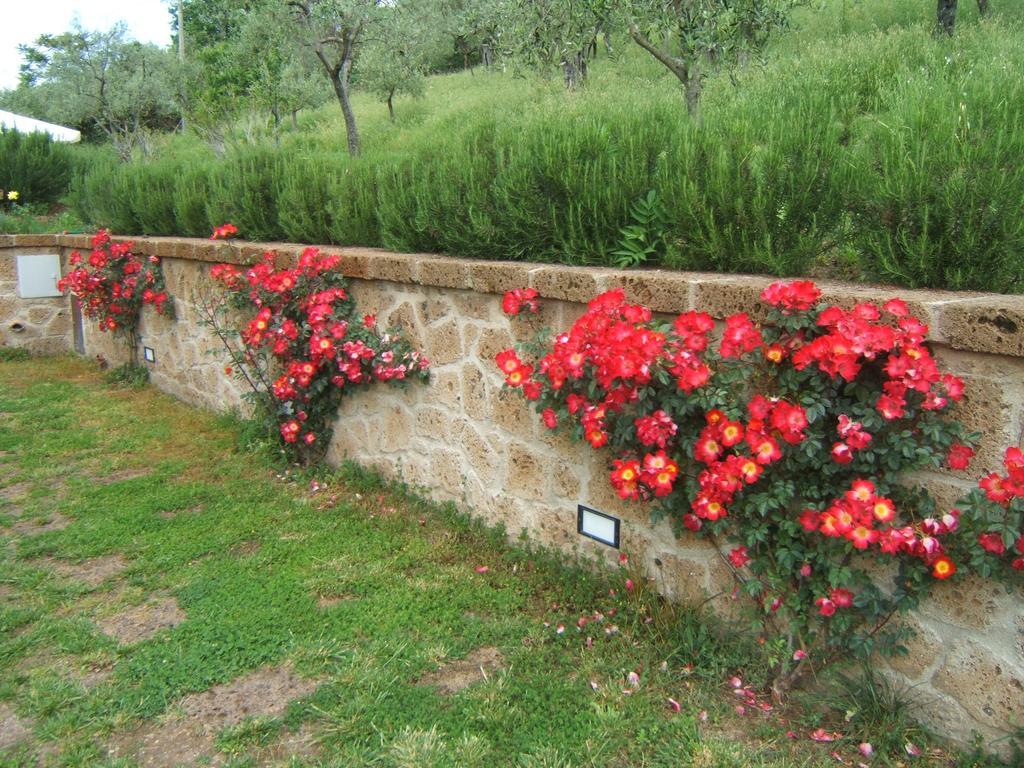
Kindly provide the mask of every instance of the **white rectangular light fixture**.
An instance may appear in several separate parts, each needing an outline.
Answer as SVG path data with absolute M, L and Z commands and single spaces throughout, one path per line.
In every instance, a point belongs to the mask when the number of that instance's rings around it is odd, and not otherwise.
M 154 349 L 144 345 L 143 350 L 144 359 L 150 363 L 155 363 L 156 358 Z
M 620 542 L 620 523 L 619 519 L 580 504 L 578 508 L 577 529 L 580 534 L 618 549 Z

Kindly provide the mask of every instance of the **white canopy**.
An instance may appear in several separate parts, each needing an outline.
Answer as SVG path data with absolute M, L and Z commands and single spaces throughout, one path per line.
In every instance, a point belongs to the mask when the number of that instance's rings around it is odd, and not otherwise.
M 0 127 L 9 130 L 16 130 L 21 133 L 44 132 L 49 134 L 54 141 L 79 142 L 82 134 L 77 130 L 53 124 L 5 111 L 0 109 Z

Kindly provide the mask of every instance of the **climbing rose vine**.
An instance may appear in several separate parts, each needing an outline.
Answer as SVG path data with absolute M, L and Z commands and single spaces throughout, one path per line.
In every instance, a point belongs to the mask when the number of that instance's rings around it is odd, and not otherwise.
M 161 315 L 165 310 L 168 300 L 159 258 L 154 255 L 144 258 L 133 253 L 131 241 L 112 243 L 107 230 L 99 230 L 91 240 L 92 251 L 86 256 L 76 250 L 69 256 L 69 264 L 74 268 L 58 281 L 58 289 L 75 297 L 79 301 L 84 315 L 96 320 L 99 330 L 120 334 L 130 347 L 132 362 L 137 358 L 137 328 L 142 307 L 150 304 Z
M 547 428 L 567 430 L 592 447 L 610 450 L 608 480 L 623 500 L 652 503 L 655 519 L 668 515 L 678 534 L 710 537 L 751 602 L 758 624 L 771 640 L 777 663 L 773 688 L 779 697 L 806 674 L 835 662 L 897 647 L 904 634 L 889 618 L 914 607 L 933 584 L 971 572 L 1019 582 L 1024 564 L 1024 453 L 1013 447 L 1006 452 L 1004 472 L 989 475 L 955 508 L 941 510 L 920 483 L 899 482 L 909 470 L 943 467 L 962 470 L 968 466 L 978 439 L 945 414 L 964 394 L 964 382 L 942 370 L 925 341 L 928 328 L 899 299 L 844 308 L 822 304 L 820 290 L 810 281 L 772 283 L 760 296 L 767 307 L 762 325 L 743 312 L 727 317 L 719 329 L 709 314 L 690 310 L 667 322 L 655 318 L 649 308 L 627 302 L 621 288 L 597 296 L 568 332 L 496 355 L 507 384 L 534 404 Z M 505 308 L 519 311 L 522 293 L 506 295 Z
M 231 371 L 244 379 L 258 407 L 272 422 L 283 444 L 292 456 L 306 462 L 318 456 L 329 442 L 341 397 L 355 389 L 377 382 L 399 383 L 428 377 L 429 361 L 396 331 L 380 331 L 372 314 L 358 317 L 345 280 L 338 270 L 340 256 L 321 254 L 315 247 L 304 250 L 294 267 L 276 268 L 274 254 L 268 253 L 247 269 L 223 263 L 213 267 L 210 275 L 224 287 L 224 304 L 203 307 L 206 319 L 224 343 L 231 356 Z M 238 309 L 241 327 L 228 330 L 221 309 Z M 234 234 L 233 228 L 220 227 L 214 234 L 220 238 Z

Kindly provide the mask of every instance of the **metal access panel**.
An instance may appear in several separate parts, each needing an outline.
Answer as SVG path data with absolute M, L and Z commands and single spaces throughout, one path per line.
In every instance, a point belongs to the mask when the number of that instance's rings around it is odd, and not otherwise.
M 62 292 L 57 289 L 57 283 L 60 278 L 60 257 L 56 254 L 41 254 L 37 255 L 17 255 L 18 294 L 21 299 L 52 297 L 60 296 Z

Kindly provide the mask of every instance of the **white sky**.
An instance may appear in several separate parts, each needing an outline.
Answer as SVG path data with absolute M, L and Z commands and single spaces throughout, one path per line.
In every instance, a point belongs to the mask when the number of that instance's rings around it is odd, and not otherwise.
M 69 30 L 73 17 L 77 15 L 83 27 L 90 30 L 107 30 L 118 21 L 126 21 L 131 37 L 142 42 L 151 42 L 161 45 L 169 45 L 171 32 L 166 0 L 0 0 L 0 89 L 16 87 L 21 60 L 17 48 L 18 44 L 31 43 L 41 34 L 57 34 Z

